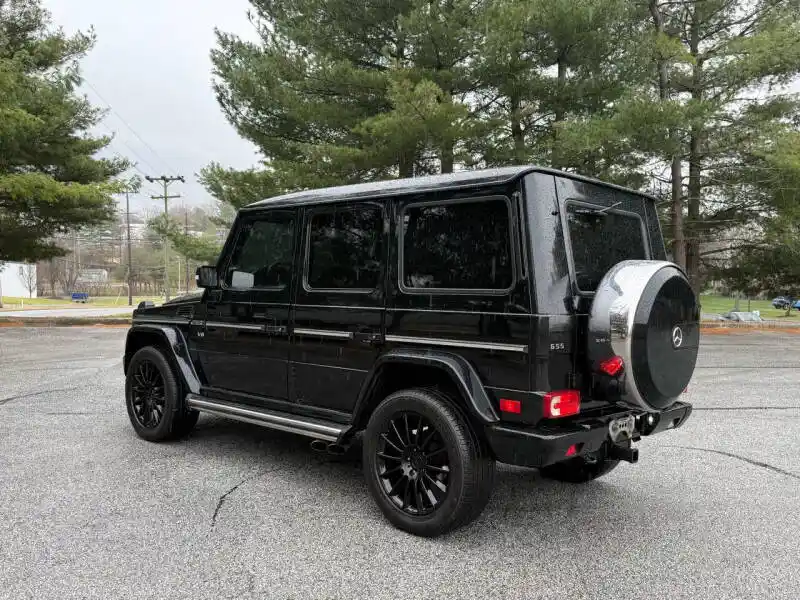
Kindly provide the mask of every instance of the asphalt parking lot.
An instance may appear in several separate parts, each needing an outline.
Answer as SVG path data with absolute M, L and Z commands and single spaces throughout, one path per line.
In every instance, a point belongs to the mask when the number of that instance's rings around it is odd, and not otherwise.
M 358 464 L 313 454 L 307 439 L 204 416 L 188 440 L 156 446 L 135 437 L 124 410 L 121 360 L 125 330 L 96 328 L 0 328 L 0 597 L 5 598 L 496 598 L 800 598 L 800 335 L 765 332 L 704 336 L 699 367 L 687 394 L 697 410 L 684 428 L 641 441 L 639 465 L 622 465 L 605 479 L 579 486 L 543 481 L 535 470 L 501 466 L 493 498 L 483 516 L 471 526 L 435 540 L 415 538 L 389 526 L 367 494 Z

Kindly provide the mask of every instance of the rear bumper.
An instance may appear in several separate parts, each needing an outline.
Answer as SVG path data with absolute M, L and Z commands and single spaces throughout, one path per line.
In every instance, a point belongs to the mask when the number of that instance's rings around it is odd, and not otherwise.
M 668 409 L 658 412 L 646 412 L 634 409 L 617 411 L 595 416 L 587 415 L 569 423 L 528 427 L 509 424 L 497 424 L 486 427 L 487 439 L 495 457 L 499 461 L 520 466 L 539 467 L 546 466 L 566 459 L 567 450 L 573 445 L 578 445 L 578 456 L 600 450 L 603 445 L 611 442 L 608 426 L 611 421 L 632 415 L 637 416 L 637 431 L 634 441 L 642 435 L 651 435 L 669 429 L 680 427 L 690 416 L 692 409 L 691 405 L 678 402 Z M 651 415 L 654 422 L 648 426 L 645 419 Z

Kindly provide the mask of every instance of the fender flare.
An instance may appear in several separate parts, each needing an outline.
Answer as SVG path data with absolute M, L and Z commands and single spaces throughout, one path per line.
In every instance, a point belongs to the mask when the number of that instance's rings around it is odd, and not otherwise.
M 413 364 L 436 368 L 445 372 L 456 386 L 465 400 L 466 408 L 473 417 L 483 424 L 487 424 L 499 422 L 499 416 L 474 367 L 460 355 L 440 351 L 405 349 L 392 349 L 378 357 L 360 389 L 353 413 L 353 423 L 359 423 L 370 406 L 373 393 L 380 383 L 383 369 L 393 364 Z
M 181 377 L 189 393 L 199 394 L 201 383 L 190 356 L 184 333 L 178 328 L 163 325 L 149 324 L 135 324 L 129 329 L 126 339 L 125 353 L 123 365 L 126 373 L 128 365 L 133 352 L 128 349 L 133 346 L 132 341 L 137 335 L 145 334 L 149 336 L 156 335 L 162 339 L 162 347 L 167 350 L 177 366 Z

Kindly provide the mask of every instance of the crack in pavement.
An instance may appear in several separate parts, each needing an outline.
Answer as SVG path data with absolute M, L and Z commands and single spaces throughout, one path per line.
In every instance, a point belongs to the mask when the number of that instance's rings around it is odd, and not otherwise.
M 724 456 L 742 461 L 752 465 L 766 469 L 776 473 L 800 480 L 800 475 L 782 469 L 769 464 L 744 457 L 736 454 L 718 450 L 705 448 L 686 446 L 673 446 L 671 445 L 667 447 L 705 452 Z
M 284 466 L 280 466 L 273 468 L 258 472 L 245 478 L 222 494 L 219 498 L 211 520 L 211 530 L 213 531 L 216 525 L 219 512 L 228 496 L 234 492 L 240 487 L 246 483 L 270 473 L 276 472 L 282 469 Z
M 773 364 L 768 366 L 748 365 L 740 366 L 732 365 L 703 365 L 695 366 L 695 370 L 708 369 L 727 370 L 732 369 L 743 370 L 766 370 L 789 369 L 797 369 L 796 365 L 789 364 L 785 365 L 777 365 Z
M 700 408 L 694 407 L 692 411 L 727 411 L 750 410 L 800 410 L 800 406 L 742 406 L 740 407 L 704 407 Z
M 9 397 L 0 399 L 0 405 L 2 405 L 15 400 L 32 397 L 43 394 L 52 392 L 56 392 L 73 391 L 79 389 L 80 385 L 67 388 L 60 388 L 43 390 Z

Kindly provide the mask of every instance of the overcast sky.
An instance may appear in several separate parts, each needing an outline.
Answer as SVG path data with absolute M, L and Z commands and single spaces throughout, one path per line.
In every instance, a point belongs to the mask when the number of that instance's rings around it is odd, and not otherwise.
M 213 201 L 196 179 L 196 173 L 212 160 L 237 168 L 251 167 L 258 159 L 255 147 L 239 137 L 224 117 L 212 93 L 209 51 L 215 43 L 213 27 L 254 39 L 254 32 L 246 17 L 247 0 L 61 0 L 44 0 L 44 5 L 51 11 L 54 24 L 62 26 L 69 33 L 94 27 L 97 37 L 96 47 L 81 64 L 86 83 L 83 90 L 93 103 L 113 108 L 97 132 L 116 134 L 111 149 L 134 160 L 142 172 L 152 175 L 184 175 L 187 184 L 174 183 L 169 192 L 180 192 L 189 204 L 208 205 Z M 150 192 L 158 192 L 153 184 L 147 184 L 149 188 L 133 202 L 136 212 L 164 205 L 149 199 Z
M 223 116 L 211 89 L 211 67 L 209 52 L 214 45 L 214 27 L 252 40 L 256 36 L 246 17 L 248 0 L 42 0 L 52 14 L 54 23 L 72 32 L 94 26 L 98 40 L 95 48 L 81 64 L 86 83 L 83 90 L 95 104 L 113 108 L 98 131 L 102 133 L 115 132 L 111 150 L 135 160 L 140 171 L 152 175 L 184 175 L 187 184 L 174 184 L 169 192 L 180 192 L 187 203 L 207 206 L 212 200 L 195 178 L 199 170 L 213 160 L 239 169 L 254 165 L 259 160 L 254 146 L 239 137 Z M 134 211 L 159 209 L 160 203 L 149 199 L 150 193 L 159 193 L 152 183 L 134 202 Z M 791 91 L 800 91 L 800 82 L 796 82 Z

